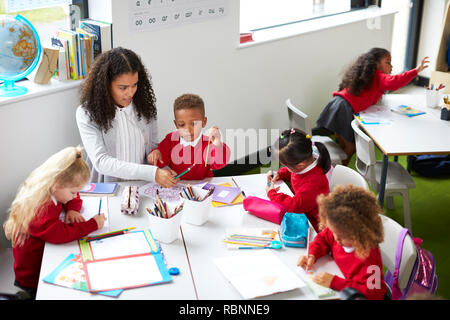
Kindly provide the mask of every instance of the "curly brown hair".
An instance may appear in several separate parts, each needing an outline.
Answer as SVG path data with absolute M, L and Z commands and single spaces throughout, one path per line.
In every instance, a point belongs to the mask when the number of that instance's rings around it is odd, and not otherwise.
M 341 82 L 339 86 L 339 91 L 340 91 L 346 88 L 351 94 L 355 95 L 359 95 L 362 91 L 370 88 L 372 84 L 375 73 L 377 69 L 377 63 L 384 57 L 391 54 L 388 50 L 381 48 L 373 48 L 367 52 L 359 56 L 355 62 L 351 65 L 345 73 Z
M 137 112 L 138 119 L 144 118 L 148 121 L 155 119 L 157 115 L 155 95 L 150 80 L 150 76 L 138 55 L 132 51 L 121 47 L 117 47 L 103 53 L 95 59 L 87 77 L 81 87 L 80 101 L 82 106 L 87 110 L 91 120 L 95 123 L 105 132 L 111 128 L 111 124 L 115 116 L 116 108 L 110 92 L 110 86 L 112 81 L 117 77 L 123 74 L 130 73 L 138 73 L 138 84 L 136 93 L 133 97 L 133 101 Z
M 351 185 L 338 185 L 329 195 L 318 195 L 317 200 L 319 211 L 320 227 L 324 228 L 329 222 L 337 229 L 343 238 L 351 240 L 354 242 L 355 253 L 359 258 L 364 259 L 368 257 L 371 249 L 375 247 L 384 240 L 384 232 L 382 222 L 379 214 L 383 212 L 375 195 L 369 191 L 362 188 Z

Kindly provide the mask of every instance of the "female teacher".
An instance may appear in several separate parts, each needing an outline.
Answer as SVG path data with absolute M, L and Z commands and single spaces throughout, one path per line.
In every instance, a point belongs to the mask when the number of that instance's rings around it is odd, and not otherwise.
M 88 156 L 87 160 L 92 170 L 91 181 L 98 182 L 125 180 L 137 180 L 154 181 L 164 187 L 171 187 L 177 183 L 176 172 L 169 169 L 161 169 L 155 166 L 148 165 L 146 158 L 149 151 L 155 148 L 158 140 L 157 131 L 155 96 L 146 70 L 139 57 L 133 51 L 119 47 L 103 53 L 96 58 L 86 79 L 81 88 L 81 103 L 76 112 L 76 119 L 81 139 Z

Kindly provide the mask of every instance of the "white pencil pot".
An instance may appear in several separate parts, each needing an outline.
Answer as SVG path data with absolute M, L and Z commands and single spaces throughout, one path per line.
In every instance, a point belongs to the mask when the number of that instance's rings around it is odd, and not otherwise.
M 146 214 L 148 215 L 149 223 L 149 227 L 154 238 L 163 243 L 170 243 L 178 239 L 180 235 L 180 229 L 181 221 L 184 209 L 183 209 L 175 215 L 169 218 L 164 218 L 150 214 L 146 209 Z M 167 203 L 168 212 L 173 213 L 175 208 L 181 204 L 171 204 Z
M 443 95 L 439 91 L 433 90 L 426 90 L 426 106 L 430 108 L 437 108 L 441 106 L 442 102 Z
M 197 225 L 202 225 L 208 221 L 209 215 L 211 208 L 212 194 L 209 197 L 202 201 L 198 201 L 183 199 L 184 202 L 183 213 L 184 211 L 183 220 L 184 221 L 190 224 Z M 195 195 L 199 196 L 201 200 L 208 194 L 208 190 L 200 189 L 202 188 L 191 186 L 192 189 Z

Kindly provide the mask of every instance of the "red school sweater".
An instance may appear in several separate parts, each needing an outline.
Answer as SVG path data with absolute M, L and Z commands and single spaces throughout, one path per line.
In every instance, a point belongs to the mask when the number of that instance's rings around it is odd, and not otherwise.
M 322 168 L 317 165 L 313 169 L 303 174 L 292 173 L 285 167 L 279 168 L 278 173 L 280 179 L 285 181 L 290 180 L 294 196 L 292 197 L 283 193 L 278 193 L 273 189 L 269 191 L 267 195 L 271 201 L 282 205 L 286 208 L 288 212 L 301 213 L 305 213 L 308 219 L 316 231 L 318 230 L 319 219 L 318 218 L 318 206 L 316 200 L 317 196 L 321 194 L 329 194 L 329 182 Z
M 384 280 L 381 253 L 378 246 L 372 249 L 368 257 L 364 261 L 356 256 L 354 251 L 350 253 L 346 253 L 341 245 L 335 241 L 334 237 L 329 228 L 325 228 L 324 230 L 318 233 L 310 245 L 309 254 L 315 255 L 316 261 L 321 257 L 330 252 L 335 262 L 341 271 L 345 278 L 334 275 L 330 285 L 330 289 L 340 291 L 348 287 L 351 287 L 357 290 L 369 300 L 382 300 L 387 292 L 387 288 Z M 373 278 L 379 275 L 378 282 Z
M 82 206 L 82 201 L 78 196 L 64 205 L 59 202 L 55 205 L 51 200 L 43 206 L 39 213 L 31 222 L 28 229 L 29 236 L 21 247 L 13 246 L 14 265 L 14 269 L 16 280 L 21 286 L 28 288 L 37 288 L 44 249 L 45 242 L 56 244 L 66 243 L 75 240 L 79 239 L 98 229 L 96 221 L 92 218 L 86 222 L 65 224 L 59 217 L 64 206 L 65 211 L 74 210 L 79 212 Z
M 183 147 L 180 142 L 180 135 L 178 131 L 175 131 L 170 133 L 161 141 L 156 149 L 160 151 L 162 156 L 162 162 L 158 162 L 157 166 L 161 168 L 168 166 L 173 170 L 179 174 L 183 173 L 187 169 L 193 164 L 195 164 L 190 171 L 179 178 L 183 180 L 201 180 L 207 177 L 213 177 L 212 170 L 217 170 L 226 166 L 229 160 L 231 151 L 225 143 L 222 143 L 222 147 L 216 148 L 211 141 L 209 148 L 208 163 L 205 167 L 206 155 L 209 137 L 202 135 L 202 137 L 195 147 L 189 146 Z
M 366 109 L 372 105 L 376 104 L 380 99 L 385 91 L 391 90 L 397 90 L 406 85 L 418 75 L 417 70 L 413 69 L 397 75 L 388 75 L 379 70 L 376 71 L 371 87 L 367 90 L 363 90 L 360 94 L 356 96 L 352 94 L 345 88 L 342 90 L 333 92 L 333 96 L 340 96 L 346 100 L 351 106 L 355 114 Z

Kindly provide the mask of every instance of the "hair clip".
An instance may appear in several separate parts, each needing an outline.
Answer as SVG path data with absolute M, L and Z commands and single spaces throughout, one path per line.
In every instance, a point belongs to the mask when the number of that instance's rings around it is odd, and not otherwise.
M 284 139 L 284 135 L 282 133 L 280 137 L 282 139 Z
M 296 132 L 294 128 L 291 128 L 290 134 L 294 134 Z
M 306 136 L 306 139 L 311 139 L 311 137 L 308 133 Z

